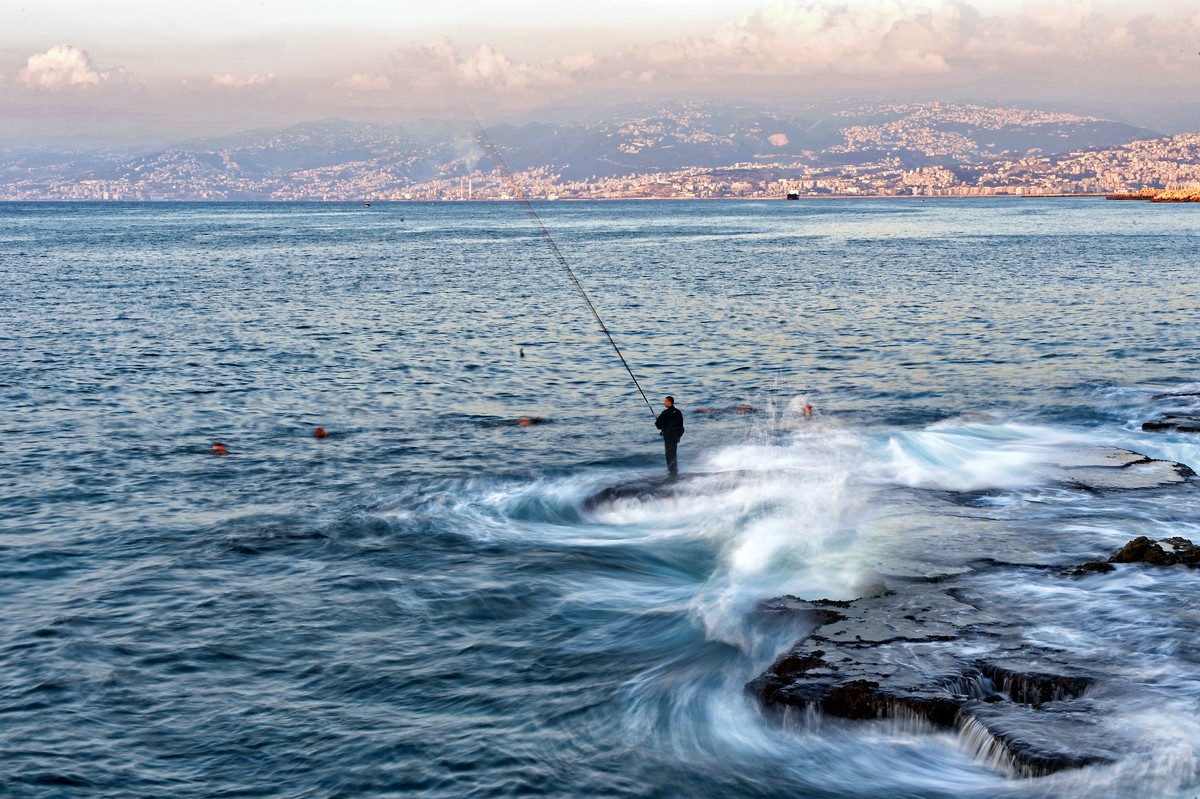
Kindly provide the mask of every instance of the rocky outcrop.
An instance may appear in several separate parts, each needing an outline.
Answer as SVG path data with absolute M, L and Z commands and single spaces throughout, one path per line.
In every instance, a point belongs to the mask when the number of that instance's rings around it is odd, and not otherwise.
M 1192 189 L 1179 189 L 1177 190 L 1163 190 L 1156 193 L 1149 201 L 1159 203 L 1190 202 L 1200 202 L 1200 190 Z
M 1167 487 L 1190 482 L 1197 474 L 1185 464 L 1151 458 L 1133 451 L 1112 447 L 1087 447 L 1066 454 L 1057 465 L 1056 480 L 1063 485 L 1094 492 L 1100 492 Z M 648 502 L 726 490 L 742 481 L 760 479 L 763 473 L 748 471 L 682 473 L 675 478 L 659 473 L 600 488 L 583 501 L 585 510 L 596 510 L 617 504 L 632 502 Z M 960 494 L 957 498 L 971 500 L 970 495 Z
M 1108 195 L 1105 199 L 1114 200 L 1139 200 L 1158 203 L 1189 202 L 1200 202 L 1200 189 L 1144 189 L 1139 191 Z
M 1108 563 L 1143 563 L 1160 566 L 1184 565 L 1190 568 L 1200 568 L 1200 548 L 1186 538 L 1174 537 L 1153 541 L 1147 537 L 1142 536 L 1132 540 L 1108 559 Z
M 1196 473 L 1188 466 L 1177 462 L 1150 458 L 1142 454 L 1124 449 L 1108 447 L 1098 447 L 1076 451 L 1059 463 L 1062 470 L 1061 478 L 1066 482 L 1092 491 L 1144 489 L 1184 483 L 1195 477 Z
M 979 548 L 976 556 L 944 559 L 940 573 L 925 573 L 924 562 L 908 562 L 902 554 L 891 553 L 882 582 L 853 601 L 806 600 L 786 595 L 760 603 L 753 618 L 764 630 L 808 632 L 745 687 L 767 713 L 790 723 L 868 723 L 894 719 L 908 729 L 955 730 L 962 745 L 988 766 L 1013 777 L 1029 777 L 1118 760 L 1136 744 L 1109 723 L 1111 695 L 1106 687 L 1126 679 L 1119 665 L 1102 663 L 1054 643 L 1054 637 L 1028 631 L 1043 622 L 988 605 L 978 588 L 995 581 L 990 572 L 1028 570 L 1099 579 L 1127 563 L 1200 564 L 1200 551 L 1184 538 L 1155 541 L 1136 539 L 1109 557 L 1073 567 L 1000 561 Z M 1195 472 L 1185 465 L 1114 447 L 1091 447 L 1063 453 L 1046 475 L 1054 487 L 1105 494 L 1138 490 L 1191 492 L 1196 488 Z M 973 507 L 974 495 L 948 493 L 947 500 Z
M 1164 567 L 1182 565 L 1195 569 L 1200 567 L 1200 547 L 1188 539 L 1180 537 L 1170 537 L 1155 541 L 1143 535 L 1131 540 L 1104 561 L 1093 561 L 1065 569 L 1062 576 L 1081 577 L 1093 574 L 1116 571 L 1114 564 L 1144 564 Z
M 1061 653 L 1029 647 L 1011 621 L 955 596 L 957 577 L 901 583 L 876 595 L 838 604 L 781 597 L 761 604 L 759 615 L 807 614 L 817 625 L 814 631 L 787 651 L 746 688 L 765 708 L 786 714 L 790 709 L 818 712 L 824 716 L 857 721 L 887 719 L 916 720 L 932 728 L 958 729 L 962 741 L 995 767 L 1013 776 L 1035 776 L 1115 759 L 1117 753 L 1103 737 L 1087 732 L 1095 723 L 1085 708 L 1087 691 L 1095 681 L 1086 664 L 1066 662 Z

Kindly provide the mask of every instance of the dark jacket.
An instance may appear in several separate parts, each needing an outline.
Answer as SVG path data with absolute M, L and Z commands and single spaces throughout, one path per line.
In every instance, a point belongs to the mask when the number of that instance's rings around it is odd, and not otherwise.
M 684 430 L 683 414 L 678 408 L 673 406 L 664 409 L 656 418 L 655 426 L 660 430 L 664 440 L 677 442 L 682 437 Z

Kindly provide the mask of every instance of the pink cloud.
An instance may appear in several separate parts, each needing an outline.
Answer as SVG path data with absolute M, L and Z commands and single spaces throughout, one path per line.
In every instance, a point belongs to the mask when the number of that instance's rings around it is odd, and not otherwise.
M 70 88 L 94 86 L 108 79 L 108 73 L 96 70 L 87 52 L 68 45 L 56 45 L 45 53 L 32 55 L 28 58 L 27 66 L 18 73 L 18 80 L 30 89 L 53 91 L 58 91 Z

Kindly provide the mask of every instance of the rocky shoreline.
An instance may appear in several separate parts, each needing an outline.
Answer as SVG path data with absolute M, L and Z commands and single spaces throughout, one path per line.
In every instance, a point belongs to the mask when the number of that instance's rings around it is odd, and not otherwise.
M 1095 591 L 1133 569 L 1200 568 L 1200 546 L 1185 538 L 1137 536 L 1106 556 L 1083 563 L 1000 560 L 993 545 L 967 546 L 959 557 L 942 558 L 939 567 L 905 563 L 903 556 L 881 572 L 873 572 L 858 598 L 850 600 L 806 599 L 785 595 L 759 602 L 750 622 L 765 632 L 803 635 L 744 688 L 767 716 L 787 725 L 902 724 L 908 731 L 954 733 L 967 754 L 999 773 L 1018 779 L 1119 761 L 1136 745 L 1125 729 L 1111 723 L 1113 704 L 1127 678 L 1119 662 L 1104 664 L 1030 634 L 1040 621 L 1006 606 L 987 585 L 1024 583 L 1036 574 L 1038 580 Z M 1052 484 L 1058 489 L 1102 495 L 1196 491 L 1200 483 L 1190 466 L 1123 449 L 1103 446 L 1079 448 L 1060 457 Z M 652 477 L 603 488 L 584 502 L 588 510 L 706 493 L 752 475 L 729 472 L 685 475 L 677 480 Z M 1156 427 L 1153 419 L 1147 429 L 1180 430 L 1184 427 Z M 1171 394 L 1166 398 L 1189 400 L 1192 394 Z
M 1148 189 L 1139 191 L 1126 193 L 1106 195 L 1107 200 L 1137 200 L 1160 203 L 1200 202 L 1200 189 L 1179 189 L 1157 190 Z
M 1100 664 L 1069 656 L 1060 649 L 1029 642 L 1022 622 L 978 593 L 972 577 L 999 570 L 1038 570 L 1064 580 L 1104 577 L 1118 568 L 1200 567 L 1200 548 L 1182 537 L 1153 541 L 1141 535 L 1105 559 L 1078 565 L 1029 565 L 976 559 L 960 571 L 921 577 L 885 576 L 861 597 L 850 601 L 807 600 L 788 595 L 761 602 L 755 620 L 762 625 L 799 624 L 811 630 L 745 687 L 770 717 L 821 723 L 905 722 L 919 729 L 956 731 L 962 746 L 987 766 L 1014 778 L 1043 776 L 1067 769 L 1118 761 L 1130 743 L 1107 725 L 1101 700 L 1106 680 L 1120 679 Z M 1196 490 L 1196 473 L 1184 464 L 1155 460 L 1122 449 L 1080 453 L 1064 474 L 1065 482 L 1093 491 Z

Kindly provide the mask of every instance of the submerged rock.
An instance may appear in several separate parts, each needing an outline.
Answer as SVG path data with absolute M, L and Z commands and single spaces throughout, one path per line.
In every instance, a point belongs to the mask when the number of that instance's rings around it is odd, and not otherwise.
M 1190 414 L 1165 414 L 1142 424 L 1141 430 L 1146 431 L 1156 431 L 1161 432 L 1165 431 L 1191 433 L 1200 433 L 1200 415 Z
M 1094 561 L 1068 568 L 1062 572 L 1063 576 L 1068 576 L 1081 577 L 1091 574 L 1112 572 L 1117 568 L 1107 561 Z
M 1193 398 L 1200 399 L 1200 392 L 1184 391 L 1179 392 L 1167 392 L 1154 395 L 1150 398 L 1155 401 L 1159 401 L 1172 399 Z

